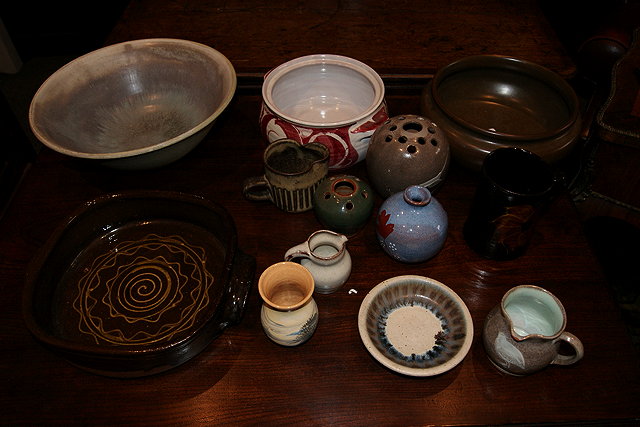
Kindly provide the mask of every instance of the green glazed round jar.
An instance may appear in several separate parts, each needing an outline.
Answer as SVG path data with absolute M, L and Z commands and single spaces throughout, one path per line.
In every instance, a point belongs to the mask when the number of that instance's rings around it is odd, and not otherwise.
M 314 194 L 314 211 L 319 221 L 328 229 L 347 235 L 352 235 L 362 228 L 369 219 L 373 210 L 374 196 L 370 186 L 359 178 L 351 175 L 338 175 L 329 177 L 320 184 Z

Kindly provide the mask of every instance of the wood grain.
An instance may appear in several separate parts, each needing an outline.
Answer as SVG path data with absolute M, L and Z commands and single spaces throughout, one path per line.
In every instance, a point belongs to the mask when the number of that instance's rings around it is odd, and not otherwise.
M 85 201 L 101 194 L 130 190 L 160 189 L 196 193 L 223 204 L 233 216 L 238 230 L 240 248 L 257 259 L 257 275 L 268 266 L 283 259 L 285 251 L 321 227 L 311 212 L 289 215 L 267 202 L 249 202 L 242 197 L 241 184 L 246 177 L 261 173 L 262 141 L 257 124 L 260 96 L 242 89 L 199 147 L 185 158 L 160 170 L 140 172 L 116 172 L 45 150 L 28 174 L 0 226 L 0 320 L 0 371 L 2 422 L 8 424 L 112 424 L 167 425 L 214 424 L 393 425 L 546 423 L 627 422 L 640 418 L 640 365 L 596 261 L 589 249 L 573 206 L 565 196 L 559 197 L 537 226 L 530 249 L 518 260 L 502 262 L 484 260 L 468 248 L 460 234 L 475 187 L 475 176 L 453 165 L 443 187 L 435 195 L 449 214 L 449 234 L 442 252 L 424 264 L 401 264 L 386 256 L 376 242 L 372 216 L 365 229 L 350 239 L 348 246 L 354 264 L 350 280 L 335 294 L 315 296 L 321 321 L 313 337 L 300 347 L 288 348 L 271 343 L 262 330 L 259 318 L 260 300 L 254 284 L 242 323 L 230 328 L 190 362 L 158 376 L 126 380 L 101 377 L 79 370 L 40 345 L 30 336 L 21 318 L 20 302 L 24 276 L 29 260 L 57 226 Z M 387 370 L 368 354 L 358 335 L 357 312 L 367 292 L 382 280 L 401 274 L 428 275 L 446 284 L 462 296 L 472 315 L 476 334 L 470 353 L 458 367 L 435 378 L 411 378 Z M 573 367 L 550 367 L 529 377 L 511 377 L 498 372 L 487 359 L 480 339 L 483 319 L 510 286 L 533 283 L 549 289 L 563 301 L 568 317 L 568 330 L 578 336 L 585 345 L 585 358 Z M 390 94 L 388 100 L 391 111 L 417 111 L 418 96 Z M 368 179 L 364 163 L 346 172 Z
M 218 49 L 230 59 L 240 76 L 260 76 L 270 69 L 288 60 L 308 54 L 329 53 L 351 56 L 366 63 L 384 76 L 431 76 L 437 69 L 466 56 L 485 54 L 507 55 L 534 62 L 547 67 L 565 77 L 573 76 L 575 68 L 535 0 L 474 0 L 458 2 L 400 0 L 390 3 L 378 0 L 352 1 L 329 0 L 275 1 L 246 0 L 237 1 L 132 0 L 108 38 L 107 44 L 142 38 L 164 37 L 183 38 L 203 43 Z
M 321 228 L 313 213 L 287 214 L 269 203 L 244 200 L 241 189 L 244 178 L 262 173 L 263 141 L 258 128 L 259 80 L 265 71 L 299 55 L 322 52 L 343 54 L 365 61 L 389 81 L 404 82 L 399 89 L 387 88 L 390 115 L 419 113 L 419 92 L 435 70 L 461 57 L 477 54 L 504 54 L 536 62 L 569 78 L 575 69 L 534 1 L 482 0 L 447 2 L 302 0 L 244 1 L 132 0 L 106 43 L 151 37 L 185 38 L 211 45 L 229 57 L 238 72 L 240 85 L 235 98 L 202 143 L 184 159 L 158 170 L 131 173 L 104 169 L 45 150 L 28 173 L 0 225 L 0 347 L 0 397 L 3 424 L 95 424 L 178 425 L 204 424 L 399 425 L 476 425 L 565 423 L 626 424 L 640 420 L 640 364 L 602 273 L 584 237 L 578 214 L 565 194 L 558 198 L 538 224 L 529 249 L 520 259 L 502 262 L 484 260 L 467 247 L 461 232 L 476 185 L 476 176 L 453 164 L 443 187 L 435 194 L 449 215 L 449 232 L 445 246 L 435 258 L 420 264 L 401 264 L 386 256 L 375 239 L 374 218 L 347 243 L 354 263 L 349 281 L 333 295 L 316 295 L 320 318 L 315 335 L 301 347 L 287 348 L 271 343 L 262 330 L 259 313 L 261 302 L 254 284 L 242 322 L 228 330 L 188 363 L 158 376 L 125 380 L 97 376 L 78 369 L 34 341 L 23 323 L 20 306 L 24 279 L 31 258 L 56 228 L 85 201 L 101 195 L 130 190 L 173 190 L 201 195 L 224 205 L 236 222 L 240 249 L 257 259 L 257 277 L 268 266 L 283 259 L 285 251 Z M 470 353 L 458 367 L 435 378 L 410 378 L 387 370 L 367 353 L 357 331 L 357 312 L 367 292 L 382 280 L 404 273 L 430 276 L 454 289 L 468 305 L 476 332 Z M 484 317 L 511 286 L 530 283 L 547 288 L 561 299 L 568 314 L 568 330 L 578 336 L 585 346 L 585 358 L 573 367 L 550 367 L 529 377 L 510 377 L 493 368 L 482 347 L 481 333 Z M 367 180 L 366 165 L 362 162 L 346 172 Z

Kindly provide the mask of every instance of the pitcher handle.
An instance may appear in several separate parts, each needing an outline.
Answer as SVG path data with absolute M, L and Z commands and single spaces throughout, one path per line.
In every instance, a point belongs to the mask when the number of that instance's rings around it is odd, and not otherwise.
M 564 355 L 558 354 L 551 364 L 564 365 L 569 365 L 575 363 L 581 359 L 584 354 L 584 350 L 583 345 L 579 339 L 574 335 L 568 332 L 563 332 L 558 339 L 564 341 L 570 345 L 574 349 L 575 353 L 574 355 Z
M 285 253 L 284 260 L 286 261 L 290 261 L 295 258 L 310 258 L 311 256 L 309 247 L 307 241 L 297 245 L 291 248 Z
M 271 195 L 269 191 L 269 185 L 264 175 L 260 176 L 256 176 L 248 178 L 244 181 L 243 186 L 243 193 L 244 197 L 250 200 L 257 201 L 271 200 Z

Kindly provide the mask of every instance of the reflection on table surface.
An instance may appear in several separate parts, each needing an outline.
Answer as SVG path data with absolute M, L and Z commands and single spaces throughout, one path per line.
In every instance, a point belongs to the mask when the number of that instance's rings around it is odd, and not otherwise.
M 431 260 L 416 264 L 399 263 L 383 253 L 376 240 L 373 217 L 347 244 L 354 266 L 346 284 L 333 294 L 314 296 L 319 308 L 319 325 L 310 340 L 297 348 L 280 347 L 267 339 L 260 324 L 260 301 L 254 281 L 243 320 L 209 345 L 202 353 L 180 367 L 160 375 L 126 381 L 93 375 L 78 369 L 34 341 L 22 323 L 20 301 L 25 271 L 34 253 L 67 216 L 87 200 L 99 195 L 130 190 L 173 190 L 201 195 L 225 206 L 237 224 L 239 248 L 257 260 L 256 278 L 266 267 L 283 259 L 285 251 L 321 228 L 312 211 L 298 214 L 285 213 L 270 203 L 248 201 L 241 194 L 242 179 L 261 172 L 263 146 L 256 120 L 260 104 L 260 95 L 239 94 L 199 147 L 184 159 L 157 171 L 117 172 L 76 161 L 49 151 L 43 152 L 26 177 L 2 224 L 3 297 L 3 382 L 11 392 L 7 421 L 60 422 L 169 422 L 255 423 L 260 421 L 301 423 L 462 424 L 487 424 L 629 419 L 637 417 L 639 371 L 636 356 L 599 268 L 588 247 L 574 208 L 567 196 L 558 198 L 539 222 L 526 255 L 512 261 L 490 261 L 477 256 L 465 243 L 461 232 L 476 185 L 475 175 L 453 165 L 442 187 L 435 194 L 449 216 L 449 233 L 442 251 Z M 393 373 L 370 356 L 362 344 L 357 327 L 357 312 L 368 291 L 385 279 L 406 273 L 433 277 L 453 289 L 469 308 L 476 332 L 469 354 L 459 366 L 435 378 L 419 379 Z M 522 283 L 546 287 L 562 301 L 567 313 L 569 330 L 581 339 L 585 347 L 585 359 L 569 367 L 553 366 L 531 376 L 515 377 L 502 374 L 489 362 L 481 342 L 482 321 L 507 290 Z M 389 95 L 391 111 L 416 111 L 417 96 Z M 360 163 L 347 172 L 367 180 L 366 164 Z M 46 403 L 33 406 L 34 395 Z
M 2 346 L 3 421 L 9 424 L 197 424 L 372 424 L 383 425 L 452 424 L 632 423 L 640 418 L 640 365 L 601 271 L 587 243 L 574 206 L 565 194 L 555 200 L 537 225 L 527 252 L 515 261 L 484 260 L 467 246 L 461 233 L 478 180 L 474 174 L 453 163 L 442 187 L 434 194 L 448 214 L 449 232 L 441 253 L 424 263 L 403 264 L 384 254 L 376 239 L 373 214 L 364 228 L 346 243 L 354 264 L 348 282 L 334 294 L 314 295 L 319 311 L 319 324 L 310 341 L 291 349 L 271 342 L 262 330 L 256 278 L 267 267 L 282 260 L 286 251 L 322 227 L 312 212 L 286 214 L 271 203 L 249 201 L 242 196 L 242 181 L 262 173 L 263 142 L 258 125 L 260 104 L 259 79 L 265 71 L 292 57 L 325 51 L 356 57 L 380 72 L 390 84 L 387 98 L 390 114 L 420 114 L 420 92 L 435 69 L 464 56 L 481 53 L 505 53 L 542 64 L 568 78 L 575 70 L 533 1 L 514 3 L 502 0 L 417 6 L 412 2 L 323 2 L 310 4 L 226 2 L 140 1 L 132 1 L 107 42 L 149 37 L 182 37 L 211 45 L 227 55 L 236 68 L 241 81 L 236 96 L 201 144 L 186 157 L 161 169 L 135 172 L 105 169 L 44 150 L 26 175 L 0 226 Z M 241 323 L 228 329 L 190 361 L 161 375 L 126 380 L 97 376 L 76 368 L 35 341 L 22 320 L 21 301 L 24 279 L 34 255 L 57 227 L 84 202 L 98 196 L 132 190 L 171 190 L 199 195 L 223 205 L 233 217 L 238 233 L 238 247 L 257 261 L 256 276 Z M 476 334 L 466 359 L 450 371 L 432 378 L 414 378 L 389 371 L 366 351 L 358 333 L 357 314 L 363 299 L 374 286 L 389 278 L 407 273 L 431 277 L 454 289 L 470 310 Z M 585 346 L 585 358 L 570 367 L 551 366 L 531 376 L 517 377 L 500 373 L 488 359 L 480 338 L 484 319 L 508 289 L 519 284 L 539 285 L 554 293 L 566 307 L 568 328 Z M 365 162 L 344 172 L 368 180 Z M 383 202 L 376 196 L 375 209 Z

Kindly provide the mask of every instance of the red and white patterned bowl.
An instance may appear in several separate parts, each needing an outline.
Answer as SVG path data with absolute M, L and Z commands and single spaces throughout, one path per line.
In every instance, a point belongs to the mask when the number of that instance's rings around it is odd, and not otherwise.
M 292 139 L 303 143 L 320 142 L 328 147 L 330 152 L 330 169 L 345 169 L 357 163 L 365 158 L 371 136 L 377 127 L 389 118 L 384 97 L 385 91 L 383 81 L 375 71 L 364 63 L 348 57 L 336 55 L 317 54 L 296 58 L 277 67 L 266 74 L 262 89 L 263 100 L 260 116 L 260 128 L 268 143 L 284 138 Z

